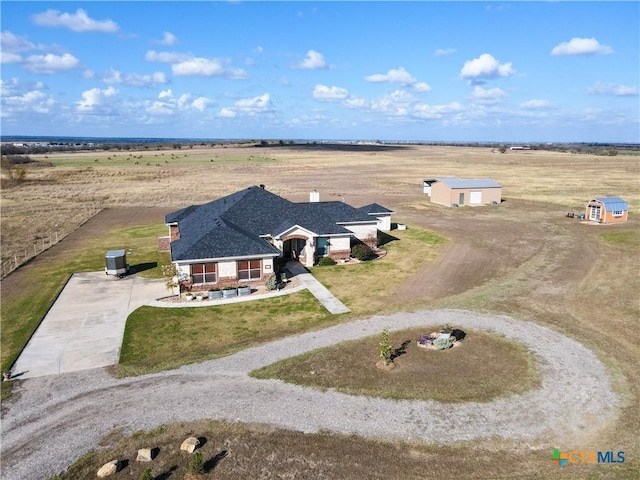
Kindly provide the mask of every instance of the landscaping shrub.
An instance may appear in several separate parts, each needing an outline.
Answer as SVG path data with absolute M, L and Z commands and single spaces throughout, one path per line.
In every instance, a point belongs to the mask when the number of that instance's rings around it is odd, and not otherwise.
M 390 343 L 388 331 L 386 329 L 382 331 L 379 346 L 379 356 L 380 360 L 384 361 L 385 364 L 388 365 L 393 362 L 393 356 L 394 350 Z
M 278 285 L 278 281 L 276 275 L 270 275 L 265 282 L 265 288 L 270 291 L 272 291 L 276 289 Z
M 337 263 L 336 262 L 333 258 L 327 257 L 322 257 L 318 262 L 318 266 L 327 266 L 334 265 Z
M 138 480 L 154 480 L 154 476 L 153 476 L 151 468 L 148 467 L 143 470 L 138 478 Z
M 365 261 L 373 259 L 377 257 L 375 253 L 370 247 L 365 244 L 359 244 L 354 246 L 351 250 L 351 255 L 355 258 L 361 261 Z
M 204 458 L 201 452 L 194 453 L 189 462 L 188 471 L 189 475 L 196 476 L 204 474 Z

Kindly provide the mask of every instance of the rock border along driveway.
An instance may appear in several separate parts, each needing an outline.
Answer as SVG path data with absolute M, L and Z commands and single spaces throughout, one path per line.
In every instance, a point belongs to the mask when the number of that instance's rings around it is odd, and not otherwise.
M 531 440 L 544 436 L 583 433 L 615 417 L 619 400 L 613 390 L 605 367 L 592 352 L 577 342 L 543 326 L 502 316 L 455 310 L 438 310 L 377 316 L 287 338 L 219 359 L 156 374 L 118 380 L 110 377 L 101 369 L 26 380 L 17 388 L 19 395 L 3 420 L 2 479 L 42 478 L 64 470 L 74 459 L 93 447 L 113 428 L 122 427 L 127 431 L 153 428 L 163 424 L 207 418 L 246 422 L 259 422 L 304 432 L 331 431 L 368 437 L 442 443 L 496 437 Z M 539 389 L 485 403 L 444 404 L 433 401 L 398 401 L 348 395 L 329 390 L 325 392 L 273 380 L 256 380 L 247 376 L 251 370 L 306 351 L 352 339 L 379 334 L 383 329 L 396 330 L 424 325 L 425 329 L 445 322 L 464 329 L 498 332 L 526 345 L 537 357 L 543 380 Z

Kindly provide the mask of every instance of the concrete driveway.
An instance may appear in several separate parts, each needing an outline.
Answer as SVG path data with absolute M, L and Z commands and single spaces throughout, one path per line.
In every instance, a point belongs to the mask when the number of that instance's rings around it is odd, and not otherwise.
M 101 367 L 117 364 L 127 317 L 134 310 L 151 301 L 169 294 L 162 279 L 146 279 L 133 275 L 120 279 L 106 275 L 103 271 L 73 274 L 56 301 L 47 314 L 12 368 L 12 374 L 18 378 L 29 378 Z

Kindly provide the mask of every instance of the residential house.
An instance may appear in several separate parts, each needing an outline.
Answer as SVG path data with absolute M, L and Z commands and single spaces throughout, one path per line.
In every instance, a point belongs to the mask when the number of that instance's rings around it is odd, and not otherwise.
M 363 242 L 375 248 L 379 224 L 390 226 L 391 211 L 374 203 L 359 210 L 341 201 L 321 202 L 317 192 L 311 193 L 309 202 L 294 203 L 268 191 L 262 186 L 253 186 L 227 196 L 202 205 L 190 206 L 166 215 L 165 222 L 169 229 L 171 260 L 177 267 L 179 278 L 192 289 L 197 290 L 241 282 L 262 281 L 275 272 L 277 258 L 296 259 L 306 266 L 313 266 L 321 257 L 348 258 L 353 244 Z

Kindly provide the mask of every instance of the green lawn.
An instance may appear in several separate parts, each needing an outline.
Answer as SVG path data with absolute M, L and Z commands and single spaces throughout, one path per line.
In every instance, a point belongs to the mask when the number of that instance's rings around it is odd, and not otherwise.
M 365 313 L 383 311 L 386 306 L 382 296 L 418 269 L 421 263 L 414 260 L 416 256 L 422 260 L 435 257 L 437 246 L 445 240 L 422 229 L 413 228 L 405 231 L 393 231 L 394 240 L 386 245 L 387 255 L 381 259 L 356 265 L 313 268 L 313 273 L 353 310 L 351 314 L 331 316 L 307 291 L 267 300 L 203 308 L 168 309 L 143 307 L 132 313 L 127 322 L 118 370 L 120 375 L 134 375 L 168 368 L 229 354 L 248 346 L 344 321 Z M 20 276 L 21 285 L 2 296 L 2 367 L 5 371 L 11 366 L 72 273 L 102 270 L 104 265 L 103 251 L 126 247 L 129 265 L 144 265 L 141 276 L 161 278 L 160 266 L 169 262 L 169 254 L 157 252 L 157 237 L 166 233 L 164 224 L 150 224 L 114 230 L 98 238 L 87 239 L 78 247 L 63 251 L 49 262 L 38 266 L 37 275 L 24 272 Z
M 195 308 L 160 308 L 144 306 L 132 313 L 127 320 L 118 371 L 118 375 L 135 375 L 178 367 L 182 365 L 227 355 L 247 347 L 300 332 L 336 323 L 339 319 L 331 314 L 306 290 L 292 294 L 256 301 Z
M 435 247 L 445 239 L 418 228 L 393 233 L 397 239 L 387 244 L 387 255 L 377 260 L 354 265 L 341 265 L 312 268 L 312 273 L 351 309 L 352 313 L 335 316 L 328 313 L 308 291 L 261 301 L 196 308 L 166 309 L 155 307 L 142 307 L 131 314 L 128 319 L 118 367 L 118 375 L 139 375 L 230 354 L 243 348 L 290 335 L 335 324 L 369 312 L 380 312 L 385 306 L 382 296 L 418 269 L 422 262 L 415 262 L 416 255 L 423 260 L 436 256 Z

